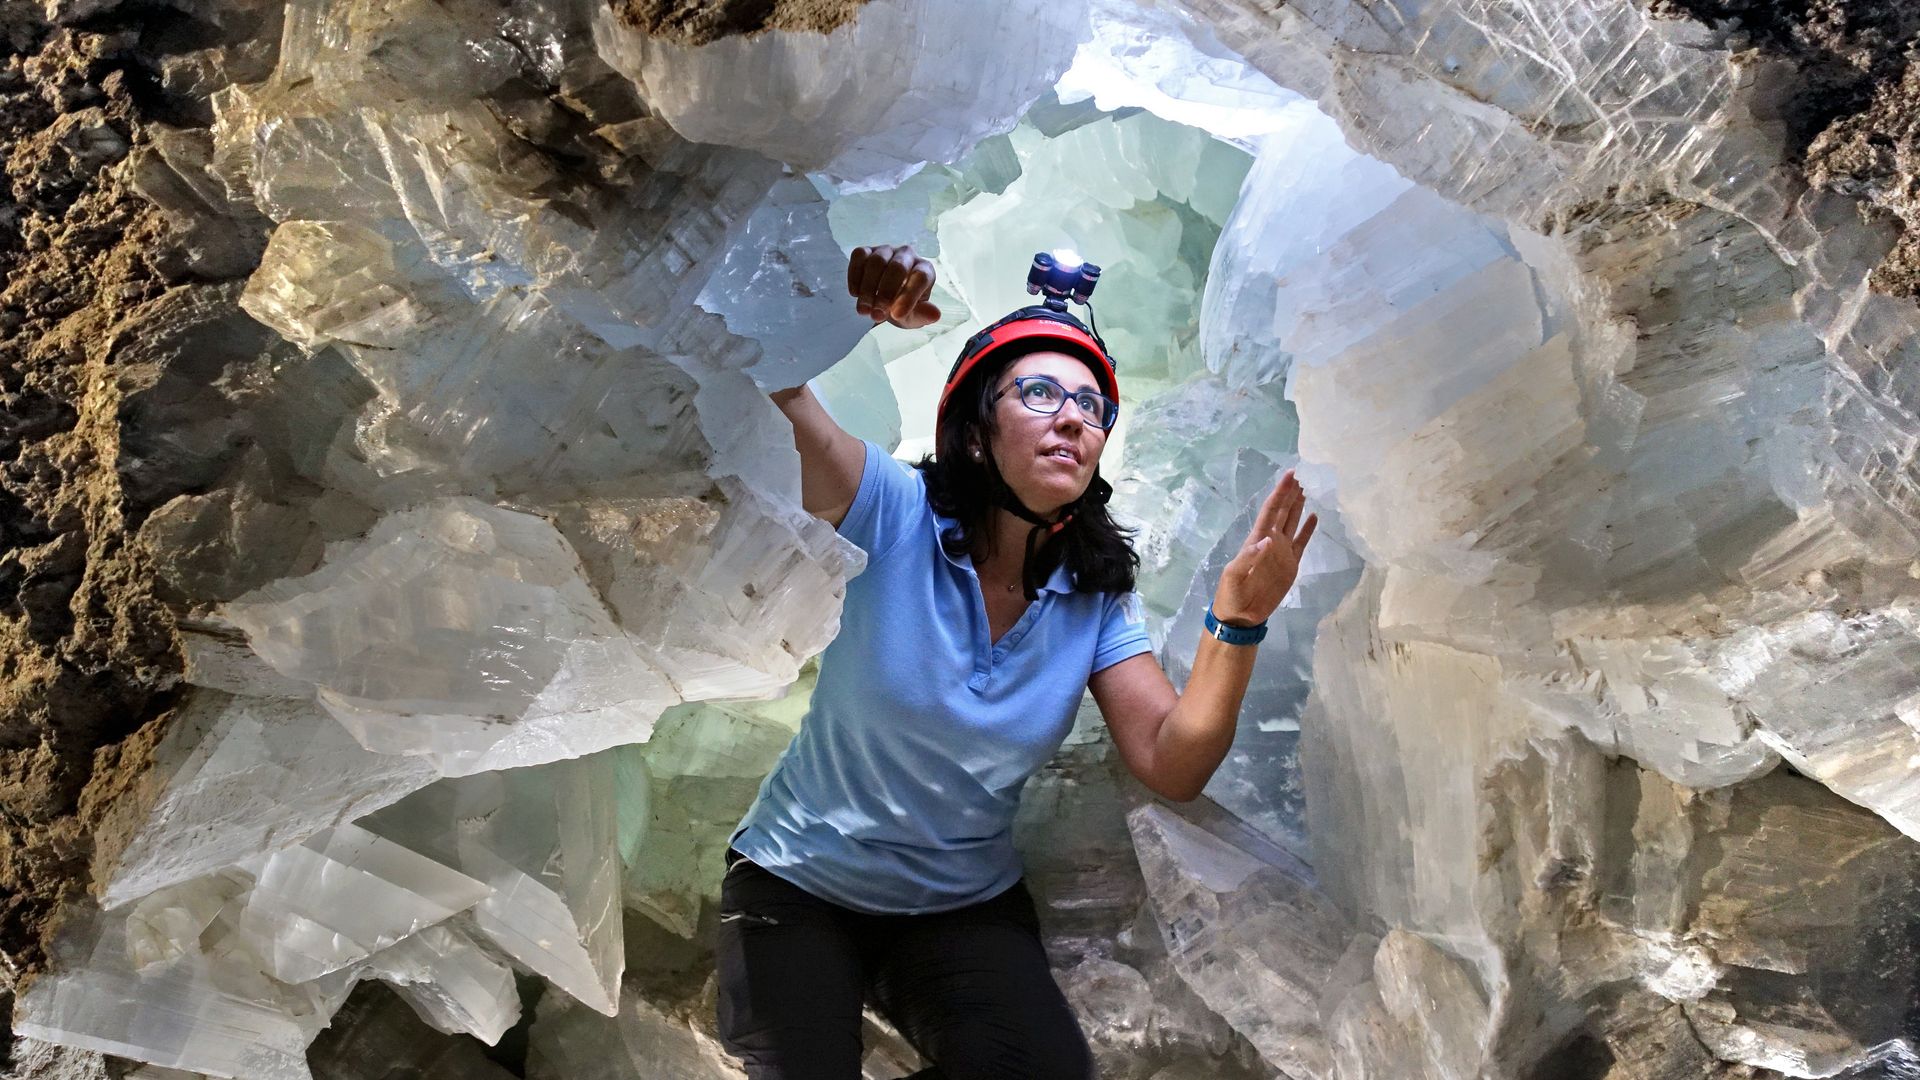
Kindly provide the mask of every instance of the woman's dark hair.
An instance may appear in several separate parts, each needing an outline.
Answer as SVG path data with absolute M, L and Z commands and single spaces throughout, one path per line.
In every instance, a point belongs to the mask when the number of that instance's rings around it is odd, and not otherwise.
M 1008 345 L 1006 357 L 997 356 L 968 374 L 950 399 L 946 419 L 937 433 L 934 454 L 924 457 L 916 466 L 924 475 L 930 504 L 937 513 L 956 520 L 941 536 L 942 546 L 951 557 L 960 558 L 972 553 L 976 543 L 992 544 L 989 522 L 1000 500 L 1014 501 L 990 454 L 977 462 L 969 455 L 969 435 L 988 448 L 995 428 L 992 403 L 986 399 L 1007 368 L 1023 354 L 1059 348 L 1058 344 L 1043 340 Z M 1107 508 L 1112 489 L 1096 472 L 1083 494 L 1066 508 L 1073 516 L 1060 531 L 1045 535 L 1035 548 L 1031 542 L 1023 576 L 1024 591 L 1029 600 L 1036 598 L 1038 588 L 1063 561 L 1078 591 L 1127 592 L 1134 589 L 1139 560 L 1130 543 L 1132 532 L 1116 524 Z

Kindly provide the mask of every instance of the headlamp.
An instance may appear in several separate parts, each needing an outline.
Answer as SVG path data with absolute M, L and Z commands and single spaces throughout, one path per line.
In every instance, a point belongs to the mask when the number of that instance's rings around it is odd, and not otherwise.
M 1101 271 L 1099 266 L 1081 261 L 1076 252 L 1061 249 L 1051 253 L 1041 252 L 1034 255 L 1026 286 L 1030 294 L 1044 296 L 1043 304 L 1051 310 L 1066 311 L 1068 298 L 1082 305 L 1087 303 L 1098 282 Z

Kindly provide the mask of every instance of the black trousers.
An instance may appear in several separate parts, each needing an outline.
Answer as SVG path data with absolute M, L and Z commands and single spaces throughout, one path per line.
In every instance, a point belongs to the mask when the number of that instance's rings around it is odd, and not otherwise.
M 820 899 L 728 850 L 717 947 L 719 1029 L 727 1050 L 744 1062 L 750 1080 L 859 1080 L 863 1004 L 870 999 L 934 1066 L 914 1075 L 919 1080 L 1092 1080 L 1093 1065 L 1085 1037 L 1048 968 L 1032 899 L 1023 882 L 986 901 L 954 911 L 925 915 L 869 915 Z

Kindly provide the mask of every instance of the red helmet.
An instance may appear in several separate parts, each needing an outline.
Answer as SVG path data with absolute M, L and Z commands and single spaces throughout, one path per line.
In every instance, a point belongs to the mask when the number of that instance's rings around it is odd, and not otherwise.
M 943 423 L 948 402 L 961 382 L 990 357 L 1054 349 L 1082 360 L 1092 371 L 1103 393 L 1118 405 L 1120 399 L 1114 362 L 1099 337 L 1070 314 L 1044 305 L 1019 309 L 984 329 L 968 340 L 946 380 L 936 414 L 936 431 Z

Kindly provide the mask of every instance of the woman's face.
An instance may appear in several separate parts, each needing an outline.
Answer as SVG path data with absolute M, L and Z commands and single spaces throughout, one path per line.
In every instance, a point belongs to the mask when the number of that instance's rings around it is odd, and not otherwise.
M 1032 411 L 1021 403 L 1013 380 L 1024 375 L 1046 375 L 1058 381 L 1070 395 L 1081 390 L 1102 391 L 1088 366 L 1074 357 L 1058 352 L 1035 352 L 1017 360 L 995 378 L 994 389 L 1000 394 L 991 404 L 995 428 L 989 447 L 1001 474 L 1020 502 L 1036 513 L 1048 516 L 1079 497 L 1090 483 L 1109 433 L 1081 414 L 1078 407 L 1070 398 L 1051 416 Z

